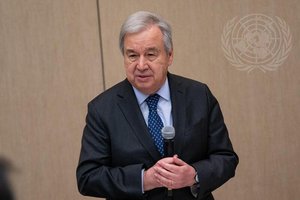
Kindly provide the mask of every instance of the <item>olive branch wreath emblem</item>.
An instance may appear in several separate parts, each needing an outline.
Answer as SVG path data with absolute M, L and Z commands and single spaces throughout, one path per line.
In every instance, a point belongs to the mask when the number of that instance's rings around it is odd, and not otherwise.
M 292 36 L 289 27 L 286 22 L 282 19 L 276 16 L 274 22 L 277 22 L 278 27 L 280 27 L 279 31 L 281 32 L 281 38 L 280 36 L 281 43 L 277 52 L 272 58 L 269 62 L 262 63 L 256 62 L 258 63 L 248 63 L 237 55 L 233 48 L 232 43 L 232 35 L 234 28 L 236 24 L 235 22 L 237 18 L 237 16 L 227 22 L 223 30 L 222 37 L 221 35 L 222 48 L 224 55 L 229 62 L 239 70 L 244 71 L 250 72 L 255 69 L 259 69 L 264 72 L 269 71 L 275 71 L 287 58 L 290 51 L 292 47 Z M 255 15 L 260 15 L 262 14 L 252 14 Z M 250 16 L 252 15 L 247 15 Z

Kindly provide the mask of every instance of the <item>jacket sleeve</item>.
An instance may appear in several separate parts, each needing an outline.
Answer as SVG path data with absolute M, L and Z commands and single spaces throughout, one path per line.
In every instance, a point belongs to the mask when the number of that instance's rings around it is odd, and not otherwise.
M 112 162 L 110 146 L 110 136 L 106 125 L 92 103 L 89 103 L 88 108 L 88 113 L 86 119 L 86 125 L 83 132 L 81 149 L 79 161 L 76 173 L 79 192 L 83 195 L 107 198 L 116 198 L 121 196 L 125 198 L 138 198 L 142 197 L 142 184 L 141 175 L 143 167 L 143 164 L 135 164 L 126 166 L 112 167 L 111 161 Z
M 233 149 L 223 117 L 220 107 L 216 99 L 209 90 L 206 85 L 206 93 L 208 109 L 208 140 L 207 158 L 197 162 L 192 165 L 197 171 L 199 179 L 199 184 L 198 197 L 204 196 L 208 194 L 223 184 L 228 180 L 235 175 L 235 170 L 239 160 L 236 154 Z

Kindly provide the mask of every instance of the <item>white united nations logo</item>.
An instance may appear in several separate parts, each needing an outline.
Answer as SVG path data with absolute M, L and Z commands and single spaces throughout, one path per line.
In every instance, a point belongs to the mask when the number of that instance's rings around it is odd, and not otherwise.
M 278 17 L 271 18 L 271 17 L 261 14 L 251 14 L 243 17 L 238 21 L 234 18 L 227 22 L 223 30 L 223 33 L 221 39 L 223 52 L 225 56 L 231 64 L 241 70 L 250 72 L 255 69 L 259 69 L 264 72 L 276 70 L 286 59 L 292 47 L 292 38 L 289 27 L 285 21 Z

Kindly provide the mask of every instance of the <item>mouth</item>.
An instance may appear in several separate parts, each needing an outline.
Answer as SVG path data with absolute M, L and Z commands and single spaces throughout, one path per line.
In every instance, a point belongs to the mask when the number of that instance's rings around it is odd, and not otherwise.
M 137 75 L 136 77 L 138 81 L 142 82 L 146 82 L 152 77 L 150 75 Z

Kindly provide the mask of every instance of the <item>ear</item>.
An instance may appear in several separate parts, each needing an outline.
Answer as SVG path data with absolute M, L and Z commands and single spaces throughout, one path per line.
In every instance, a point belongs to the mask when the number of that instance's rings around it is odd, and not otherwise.
M 174 53 L 173 48 L 168 55 L 169 59 L 168 63 L 169 67 L 173 62 Z

